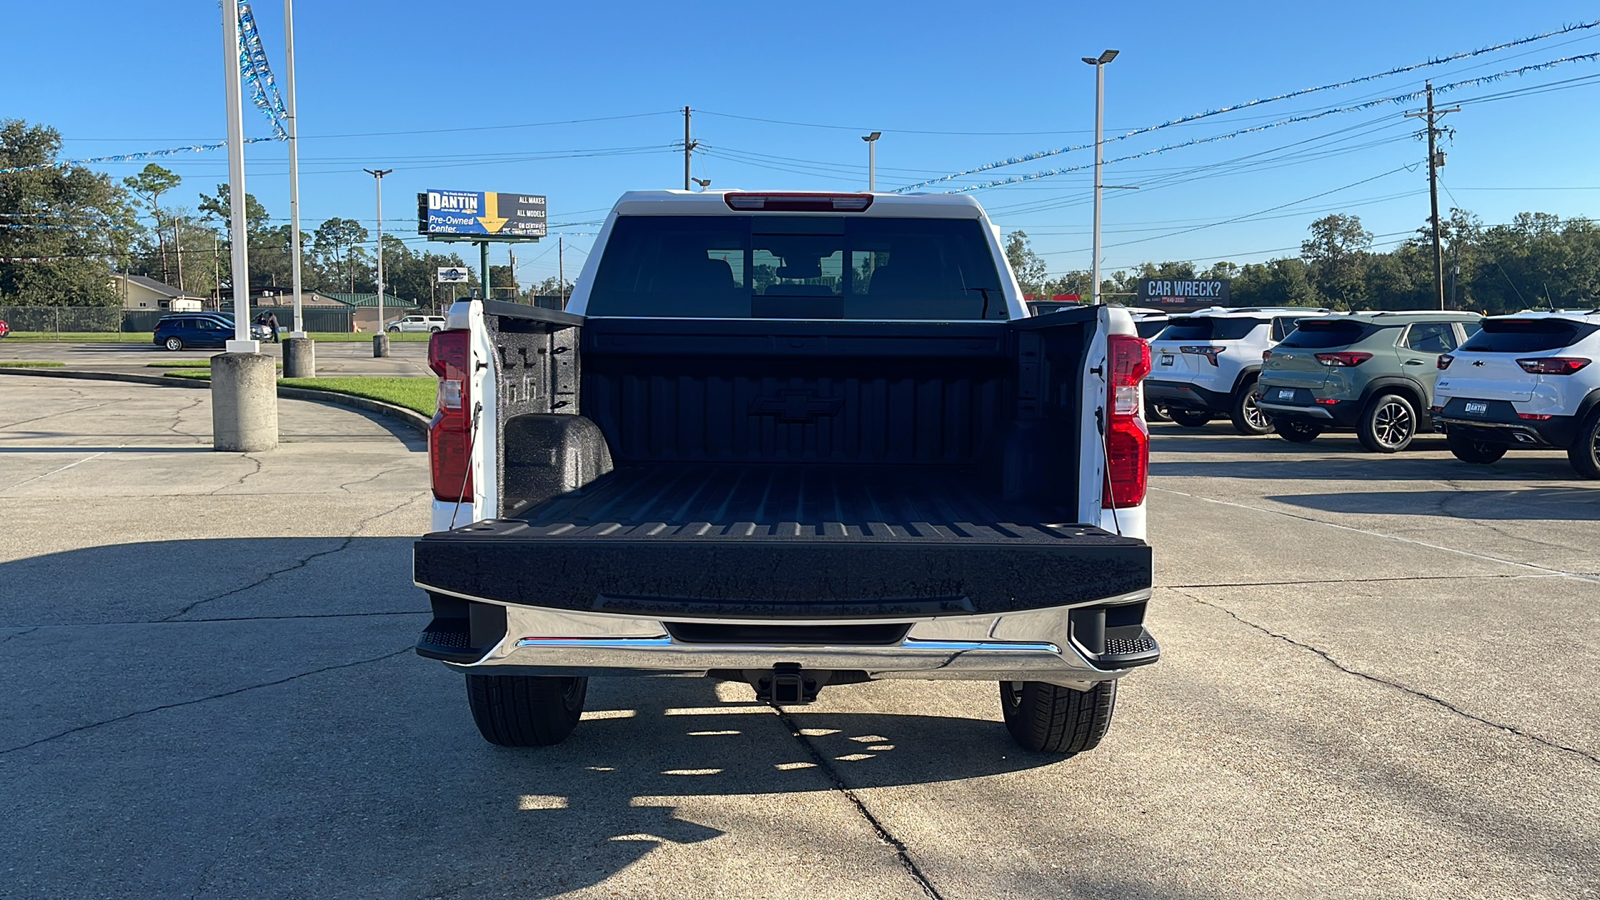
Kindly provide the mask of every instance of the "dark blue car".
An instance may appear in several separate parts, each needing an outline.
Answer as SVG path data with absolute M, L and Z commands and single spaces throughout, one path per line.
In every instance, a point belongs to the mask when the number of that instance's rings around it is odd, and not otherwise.
M 231 319 L 217 314 L 190 313 L 165 316 L 157 323 L 152 342 L 171 351 L 178 351 L 188 348 L 222 348 L 234 334 L 234 327 Z

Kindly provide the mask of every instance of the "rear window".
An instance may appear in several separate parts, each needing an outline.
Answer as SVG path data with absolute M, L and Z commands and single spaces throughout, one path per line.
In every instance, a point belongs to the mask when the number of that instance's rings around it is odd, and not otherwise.
M 1152 340 L 1168 325 L 1168 319 L 1142 319 L 1135 321 L 1135 327 L 1139 336 L 1147 340 Z
M 1309 349 L 1324 349 L 1351 345 L 1364 339 L 1377 330 L 1375 326 L 1350 321 L 1320 321 L 1312 320 L 1303 322 L 1280 343 L 1282 347 Z
M 1482 320 L 1482 330 L 1468 339 L 1461 347 L 1463 351 L 1518 353 L 1557 350 L 1574 344 L 1596 331 L 1600 326 L 1562 319 L 1543 318 L 1533 319 Z
M 586 313 L 592 316 L 900 320 L 1000 320 L 1008 317 L 999 275 L 980 221 L 962 220 L 776 216 L 657 217 L 629 216 L 616 221 L 596 274 Z
M 1240 340 L 1247 336 L 1258 326 L 1267 321 L 1248 318 L 1217 318 L 1200 316 L 1172 319 L 1154 339 L 1164 341 L 1176 341 Z

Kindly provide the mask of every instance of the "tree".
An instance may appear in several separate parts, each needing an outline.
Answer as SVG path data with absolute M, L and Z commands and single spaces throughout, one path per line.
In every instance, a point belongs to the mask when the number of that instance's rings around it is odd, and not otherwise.
M 1359 217 L 1351 215 L 1331 214 L 1313 222 L 1310 227 L 1311 236 L 1302 243 L 1302 257 L 1311 269 L 1311 280 L 1326 303 L 1348 309 L 1358 308 L 1368 299 L 1364 271 L 1374 236 L 1361 225 Z
M 60 134 L 47 126 L 30 126 L 22 120 L 0 120 L 0 168 L 24 169 L 0 177 L 0 224 L 0 258 L 24 258 L 26 262 L 0 262 L 0 304 L 114 306 L 120 301 L 110 285 L 110 260 L 124 259 L 138 225 L 124 191 L 107 176 L 84 168 L 55 165 L 61 142 Z
M 354 248 L 368 239 L 368 232 L 358 221 L 335 217 L 324 221 L 313 234 L 312 245 L 314 252 L 320 257 L 325 275 L 337 278 L 336 274 L 342 266 L 348 277 L 348 292 L 355 292 L 355 265 Z
M 1248 263 L 1240 267 L 1231 285 L 1231 303 L 1238 307 L 1253 306 L 1269 307 L 1288 306 L 1318 306 L 1315 291 L 1310 282 L 1308 267 L 1302 259 L 1291 257 L 1270 260 L 1265 263 Z
M 170 280 L 167 251 L 165 245 L 165 232 L 162 225 L 159 202 L 161 195 L 177 187 L 182 181 L 180 176 L 152 162 L 146 165 L 140 173 L 123 179 L 123 185 L 145 204 L 155 225 L 160 251 L 161 280 L 166 284 Z M 175 243 L 181 248 L 176 221 L 173 222 Z M 181 257 L 177 263 L 180 288 L 182 277 Z
M 1031 294 L 1043 294 L 1046 274 L 1046 266 L 1043 260 L 1031 249 L 1026 233 L 1018 230 L 1007 235 L 1004 250 L 1007 259 L 1024 293 Z

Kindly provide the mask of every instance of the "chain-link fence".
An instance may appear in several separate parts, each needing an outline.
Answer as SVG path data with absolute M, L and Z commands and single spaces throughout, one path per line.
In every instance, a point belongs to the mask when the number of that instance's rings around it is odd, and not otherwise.
M 68 338 L 74 335 L 104 335 L 101 340 L 133 341 L 148 340 L 162 316 L 182 314 L 163 310 L 127 310 L 111 307 L 0 306 L 0 322 L 6 322 L 15 337 Z M 357 318 L 363 314 L 352 308 L 306 307 L 302 308 L 305 330 L 314 333 L 351 333 L 356 329 Z M 294 323 L 293 306 L 260 306 L 250 308 L 251 320 L 263 312 L 273 312 L 285 329 Z M 389 321 L 412 311 L 402 308 L 385 309 L 385 320 Z M 365 330 L 371 331 L 376 309 L 365 312 Z M 231 316 L 231 306 L 221 312 Z

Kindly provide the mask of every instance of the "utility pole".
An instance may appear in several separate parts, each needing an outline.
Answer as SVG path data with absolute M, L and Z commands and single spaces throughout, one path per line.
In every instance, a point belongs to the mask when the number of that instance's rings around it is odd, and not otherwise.
M 564 237 L 558 236 L 558 293 L 560 297 L 560 308 L 564 310 L 565 306 L 564 251 Z
M 177 286 L 182 293 L 184 287 L 183 266 L 181 240 L 179 229 L 181 217 L 175 214 L 172 218 L 175 244 L 175 253 L 177 277 Z
M 219 243 L 215 231 L 213 234 L 214 285 L 216 292 L 217 311 L 221 310 L 220 260 Z
M 1460 107 L 1445 109 L 1435 109 L 1432 85 L 1429 81 L 1426 85 L 1427 110 L 1404 113 L 1407 118 L 1426 118 L 1427 130 L 1432 242 L 1434 286 L 1437 303 L 1440 310 L 1446 309 L 1444 286 L 1441 235 L 1441 226 L 1438 203 L 1437 169 L 1444 165 L 1444 154 L 1436 148 L 1437 135 L 1443 131 L 1436 126 L 1436 118 L 1446 114 L 1460 111 Z
M 1102 175 L 1103 161 L 1103 134 L 1104 72 L 1105 66 L 1115 59 L 1119 51 L 1107 49 L 1097 58 L 1081 58 L 1084 63 L 1096 66 L 1095 145 L 1093 216 L 1092 303 L 1097 305 L 1102 303 L 1100 268 L 1101 264 L 1101 222 L 1103 179 Z
M 284 0 L 286 63 L 286 124 L 289 176 L 289 198 L 291 225 L 292 278 L 293 284 L 293 326 L 290 338 L 305 338 L 302 293 L 302 247 L 299 214 L 297 122 L 292 0 Z
M 684 183 L 683 188 L 686 192 L 691 189 L 691 154 L 697 143 L 691 139 L 691 131 L 690 127 L 691 109 L 687 105 L 684 110 Z
M 511 282 L 512 296 L 511 298 L 513 302 L 518 300 L 517 282 L 515 268 L 516 264 L 514 250 L 514 245 L 508 244 L 509 273 Z
M 362 170 L 374 176 L 376 189 L 377 240 L 377 326 L 374 338 L 374 357 L 388 357 L 388 339 L 384 321 L 384 292 L 382 206 L 381 180 L 385 176 L 394 170 L 370 169 Z

